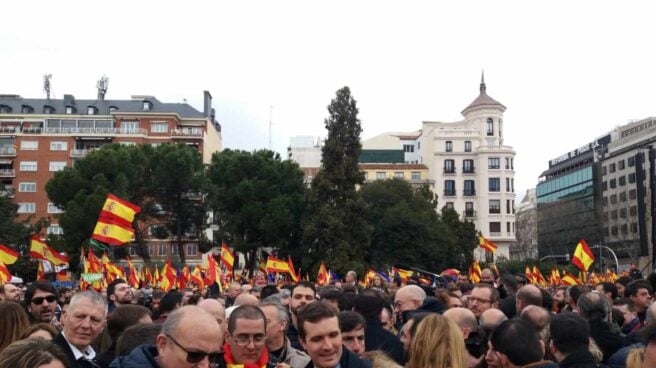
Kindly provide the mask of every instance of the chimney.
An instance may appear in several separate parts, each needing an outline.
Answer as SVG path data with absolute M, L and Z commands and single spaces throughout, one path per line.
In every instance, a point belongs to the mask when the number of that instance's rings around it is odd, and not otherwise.
M 212 97 L 209 91 L 204 91 L 204 113 L 205 117 L 210 118 L 212 118 L 212 107 L 211 109 L 212 103 Z

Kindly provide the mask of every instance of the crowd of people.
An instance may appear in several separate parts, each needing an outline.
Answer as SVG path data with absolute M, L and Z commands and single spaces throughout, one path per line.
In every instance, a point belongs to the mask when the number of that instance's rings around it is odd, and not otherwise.
M 306 280 L 288 285 L 267 284 L 262 274 L 248 282 L 232 282 L 222 293 L 213 288 L 198 288 L 191 283 L 187 289 L 166 291 L 146 286 L 141 289 L 131 288 L 125 280 L 117 279 L 100 292 L 54 287 L 49 281 L 40 280 L 25 286 L 6 284 L 0 287 L 0 368 L 154 367 L 333 368 L 394 368 L 625 367 L 656 367 L 656 303 L 652 303 L 652 292 L 656 282 L 656 273 L 644 279 L 623 276 L 614 282 L 556 287 L 542 287 L 530 284 L 524 275 L 505 274 L 497 277 L 490 269 L 483 269 L 479 283 L 471 284 L 464 275 L 437 289 L 425 286 L 410 279 L 404 282 L 397 278 L 388 283 L 381 276 L 373 276 L 370 285 L 361 286 L 355 272 L 350 271 L 343 280 L 322 287 Z

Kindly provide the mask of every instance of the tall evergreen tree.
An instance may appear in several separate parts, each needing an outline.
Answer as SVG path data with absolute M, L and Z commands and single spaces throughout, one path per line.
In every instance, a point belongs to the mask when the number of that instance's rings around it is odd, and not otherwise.
M 371 228 L 365 217 L 365 205 L 356 188 L 364 182 L 364 174 L 359 170 L 358 161 L 361 150 L 360 136 L 362 129 L 357 115 L 358 109 L 348 86 L 337 91 L 336 96 L 328 107 L 329 115 L 325 120 L 328 136 L 322 149 L 322 167 L 314 179 L 309 192 L 304 223 L 303 246 L 301 250 L 304 269 L 310 266 L 315 271 L 320 261 L 325 261 L 330 268 L 342 274 L 350 269 L 362 270 L 364 257 L 370 245 Z

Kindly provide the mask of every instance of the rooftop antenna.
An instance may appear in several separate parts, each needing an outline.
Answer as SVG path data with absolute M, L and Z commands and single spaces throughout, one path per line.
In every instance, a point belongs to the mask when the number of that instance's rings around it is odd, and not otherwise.
M 108 88 L 108 78 L 104 74 L 101 79 L 97 82 L 98 95 L 98 99 L 99 101 L 103 101 L 107 92 Z
M 52 74 L 46 74 L 42 77 L 44 78 L 43 86 L 44 90 L 46 93 L 47 99 L 50 99 L 51 90 L 51 86 L 50 79 L 52 78 Z M 54 93 L 53 96 L 54 98 Z

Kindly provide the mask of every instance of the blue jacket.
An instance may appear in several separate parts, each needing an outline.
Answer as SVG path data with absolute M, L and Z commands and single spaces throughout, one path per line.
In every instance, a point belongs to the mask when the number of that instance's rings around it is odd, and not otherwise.
M 121 356 L 114 359 L 110 365 L 110 368 L 160 368 L 155 359 L 158 354 L 156 346 L 152 345 L 141 345 L 133 350 L 128 356 Z

